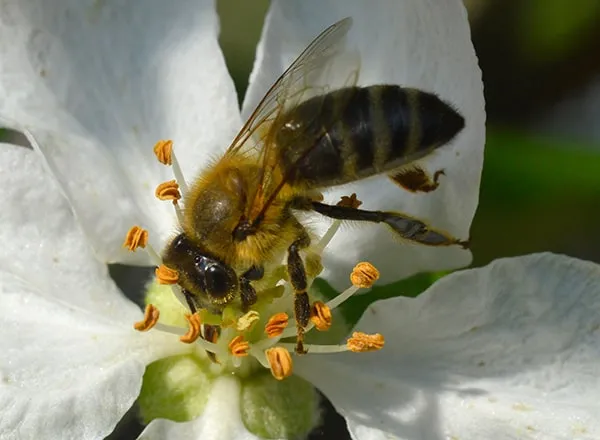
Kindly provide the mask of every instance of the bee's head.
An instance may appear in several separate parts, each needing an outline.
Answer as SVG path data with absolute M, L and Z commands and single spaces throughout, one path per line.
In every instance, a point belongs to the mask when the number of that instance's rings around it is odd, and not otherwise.
M 211 255 L 201 248 L 190 241 L 185 234 L 181 233 L 170 242 L 163 254 L 163 261 L 166 266 L 177 271 L 179 276 L 179 283 L 181 287 L 192 293 L 197 301 L 199 308 L 206 307 L 212 309 L 219 309 L 233 300 L 237 295 L 238 289 L 238 278 L 234 270 L 228 265 Z

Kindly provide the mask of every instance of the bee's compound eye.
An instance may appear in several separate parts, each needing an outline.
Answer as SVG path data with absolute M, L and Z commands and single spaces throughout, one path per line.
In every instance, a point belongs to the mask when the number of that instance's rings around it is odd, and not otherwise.
M 237 282 L 235 274 L 232 270 L 220 264 L 212 264 L 207 268 L 205 273 L 207 294 L 216 299 L 221 299 L 229 296 L 236 287 Z

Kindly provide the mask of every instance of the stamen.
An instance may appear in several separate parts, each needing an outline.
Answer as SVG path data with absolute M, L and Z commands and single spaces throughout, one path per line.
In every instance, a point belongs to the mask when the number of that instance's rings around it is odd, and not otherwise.
M 356 286 L 351 286 L 339 295 L 325 304 L 332 310 L 336 308 L 344 302 L 355 294 L 360 288 Z
M 371 264 L 367 262 L 361 262 L 356 265 L 353 270 L 352 274 L 350 275 L 350 279 L 353 285 L 362 288 L 369 288 L 378 280 L 379 276 L 379 271 Z
M 362 201 L 358 200 L 357 197 L 356 193 L 352 193 L 351 196 L 342 196 L 340 200 L 336 205 L 342 207 L 346 207 L 356 209 L 362 205 Z
M 347 346 L 350 351 L 357 352 L 368 352 L 380 350 L 384 345 L 385 341 L 383 335 L 378 333 L 371 335 L 360 332 L 354 332 L 347 342 Z
M 293 370 L 293 365 L 290 353 L 288 350 L 282 347 L 278 346 L 269 349 L 265 351 L 266 356 L 268 360 L 273 377 L 278 380 L 282 380 L 292 374 Z
M 160 257 L 153 248 L 148 242 L 148 231 L 138 226 L 133 226 L 128 232 L 122 247 L 128 248 L 131 251 L 135 251 L 138 247 L 145 248 L 146 252 L 147 252 L 155 265 L 160 265 L 162 261 Z
M 170 140 L 159 140 L 155 145 L 153 150 L 159 162 L 163 164 L 168 166 L 172 165 L 172 156 L 173 142 Z
M 143 320 L 134 323 L 134 329 L 138 331 L 143 332 L 147 331 L 151 329 L 155 326 L 159 319 L 160 313 L 158 309 L 152 304 L 148 304 L 145 309 L 144 316 Z
M 123 246 L 133 252 L 139 247 L 144 248 L 146 247 L 148 240 L 148 231 L 138 226 L 131 227 L 126 236 Z
M 155 195 L 158 199 L 163 201 L 167 200 L 171 200 L 173 203 L 178 221 L 181 226 L 184 220 L 183 213 L 181 208 L 178 202 L 182 196 L 179 190 L 179 184 L 174 180 L 170 181 L 164 182 L 157 186 L 155 191 Z
M 179 185 L 175 180 L 171 180 L 162 183 L 158 185 L 155 191 L 155 195 L 158 199 L 163 201 L 168 200 L 172 200 L 174 204 L 177 204 L 177 201 L 181 199 L 181 194 L 179 190 Z
M 271 317 L 265 326 L 265 332 L 269 338 L 280 336 L 288 325 L 289 323 L 289 317 L 287 313 L 282 312 L 276 314 Z
M 196 341 L 200 337 L 201 331 L 201 323 L 200 316 L 196 313 L 192 314 L 186 314 L 185 317 L 189 325 L 188 332 L 184 335 L 180 336 L 180 341 L 184 343 L 190 344 Z
M 169 285 L 176 284 L 179 278 L 177 271 L 169 268 L 163 264 L 162 264 L 156 268 L 155 273 L 158 283 L 164 285 Z
M 311 317 L 310 319 L 318 331 L 326 331 L 331 327 L 332 323 L 332 316 L 331 309 L 324 303 L 320 301 L 315 301 L 312 306 L 311 311 Z
M 243 336 L 239 335 L 232 339 L 228 346 L 229 349 L 232 355 L 236 357 L 242 357 L 247 356 L 250 348 L 250 344 L 245 340 Z
M 161 140 L 154 146 L 154 152 L 158 160 L 165 165 L 172 165 L 175 178 L 181 189 L 181 191 L 184 196 L 187 192 L 187 186 L 181 168 L 173 150 L 173 142 L 170 140 Z
M 256 323 L 260 318 L 260 314 L 255 311 L 250 311 L 246 313 L 246 314 L 239 318 L 236 324 L 236 330 L 240 332 L 246 332 L 252 330 L 252 329 Z

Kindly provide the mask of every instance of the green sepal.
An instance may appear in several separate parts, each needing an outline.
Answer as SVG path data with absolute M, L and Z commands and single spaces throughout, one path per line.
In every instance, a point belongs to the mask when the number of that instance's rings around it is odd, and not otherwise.
M 143 379 L 142 389 L 138 398 L 141 419 L 145 424 L 156 418 L 164 418 L 179 422 L 192 420 L 201 414 L 207 402 L 215 376 L 211 373 L 208 359 L 203 359 L 191 354 L 186 354 L 158 360 L 147 366 Z
M 270 373 L 266 371 L 254 375 L 242 382 L 241 407 L 243 421 L 248 430 L 259 437 L 270 439 L 279 438 L 305 438 L 308 433 L 317 426 L 320 420 L 320 414 L 319 395 L 315 388 L 308 382 L 296 376 L 292 376 L 281 381 L 274 379 Z

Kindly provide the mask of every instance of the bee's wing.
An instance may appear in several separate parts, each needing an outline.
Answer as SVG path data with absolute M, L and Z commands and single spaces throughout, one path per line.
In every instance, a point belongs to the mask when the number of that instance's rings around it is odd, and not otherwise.
M 337 22 L 329 27 L 313 40 L 309 45 L 275 82 L 268 91 L 244 125 L 228 149 L 225 155 L 236 155 L 259 154 L 264 147 L 261 143 L 268 132 L 270 127 L 284 111 L 313 96 L 319 95 L 327 92 L 333 81 L 334 60 L 341 57 L 346 66 L 346 72 L 341 73 L 348 75 L 348 82 L 356 81 L 358 74 L 358 57 L 353 57 L 350 52 L 345 51 L 345 37 L 352 24 L 352 19 L 348 17 Z
M 317 36 L 271 87 L 240 131 L 227 151 L 226 156 L 231 155 L 251 157 L 262 167 L 251 187 L 254 193 L 248 195 L 253 202 L 249 203 L 247 214 L 254 213 L 263 213 L 285 183 L 285 176 L 276 173 L 277 165 L 274 161 L 273 148 L 282 147 L 270 142 L 271 128 L 287 110 L 314 96 L 325 94 L 333 89 L 356 84 L 360 67 L 360 59 L 357 53 L 347 50 L 345 46 L 346 36 L 352 24 L 352 19 L 348 17 L 330 26 Z

